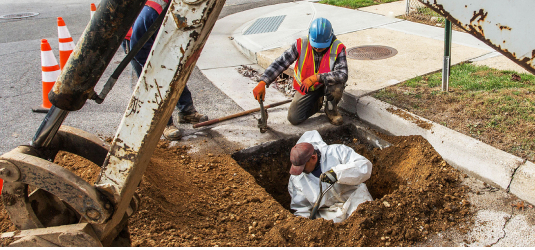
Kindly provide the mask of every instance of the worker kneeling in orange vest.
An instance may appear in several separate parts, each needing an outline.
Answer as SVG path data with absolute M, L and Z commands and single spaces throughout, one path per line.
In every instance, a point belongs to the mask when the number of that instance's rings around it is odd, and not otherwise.
M 335 125 L 339 125 L 343 124 L 343 119 L 337 110 L 337 106 L 342 97 L 343 91 L 348 78 L 348 72 L 345 47 L 335 36 L 330 22 L 324 18 L 317 18 L 312 23 L 309 29 L 309 33 L 307 38 L 300 38 L 287 50 L 269 66 L 260 78 L 258 85 L 254 88 L 253 95 L 257 101 L 264 100 L 265 94 L 265 88 L 270 84 L 285 70 L 295 61 L 293 86 L 296 91 L 288 112 L 288 119 L 292 125 L 296 125 L 301 123 L 319 111 L 323 107 L 324 95 L 327 100 L 325 106 L 325 112 L 330 122 Z

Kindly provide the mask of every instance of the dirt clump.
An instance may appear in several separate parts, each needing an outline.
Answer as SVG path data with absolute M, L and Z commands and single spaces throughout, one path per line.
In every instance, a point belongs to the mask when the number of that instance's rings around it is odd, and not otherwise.
M 426 140 L 419 136 L 395 137 L 380 135 L 393 145 L 383 150 L 371 150 L 353 138 L 341 141 L 369 159 L 373 164 L 372 176 L 366 183 L 375 200 L 361 204 L 352 216 L 342 223 L 335 223 L 322 219 L 311 220 L 293 215 L 289 210 L 289 195 L 284 190 L 288 182 L 289 158 L 284 154 L 257 157 L 257 161 L 264 161 L 263 165 L 240 166 L 229 154 L 212 154 L 196 155 L 188 153 L 189 147 L 183 146 L 169 148 L 167 143 L 163 141 L 158 144 L 137 193 L 141 199 L 141 204 L 137 212 L 130 218 L 128 228 L 131 236 L 132 246 L 182 247 L 187 246 L 409 246 L 418 241 L 424 240 L 430 235 L 454 226 L 467 226 L 471 220 L 470 205 L 466 197 L 467 187 L 461 185 L 460 174 L 443 160 Z M 71 163 L 80 157 L 59 155 L 56 160 L 63 157 L 62 163 Z M 292 140 L 279 147 L 280 152 L 290 151 Z M 77 174 L 90 173 L 79 168 Z M 331 144 L 337 140 L 325 140 Z M 3 228 L 3 232 L 13 229 Z

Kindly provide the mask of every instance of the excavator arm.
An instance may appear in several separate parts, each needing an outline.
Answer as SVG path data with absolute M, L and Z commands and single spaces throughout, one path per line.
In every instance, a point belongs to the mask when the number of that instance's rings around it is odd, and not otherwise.
M 171 2 L 149 57 L 131 98 L 111 145 L 102 141 L 96 136 L 78 129 L 60 125 L 70 111 L 76 111 L 83 107 L 87 100 L 97 95 L 93 89 L 144 5 L 144 0 L 103 0 L 50 93 L 49 98 L 53 105 L 37 132 L 31 144 L 20 146 L 0 157 L 0 178 L 5 179 L 2 194 L 3 203 L 18 231 L 2 234 L 3 241 L 10 237 L 14 242 L 9 246 L 110 246 L 127 223 L 128 218 L 135 212 L 139 201 L 134 195 L 166 124 L 225 2 L 218 0 L 175 0 Z M 77 154 L 101 166 L 101 171 L 96 184 L 90 184 L 71 172 L 51 162 L 60 149 Z

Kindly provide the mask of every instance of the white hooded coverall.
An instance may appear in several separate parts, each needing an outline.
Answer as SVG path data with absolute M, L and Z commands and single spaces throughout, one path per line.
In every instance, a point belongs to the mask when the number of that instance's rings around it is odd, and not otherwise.
M 358 154 L 351 148 L 341 144 L 327 145 L 316 130 L 305 132 L 298 141 L 297 143 L 306 142 L 311 143 L 315 148 L 321 152 L 320 165 L 322 174 L 332 169 L 336 175 L 338 180 L 334 185 L 324 196 L 322 200 L 316 217 L 331 220 L 336 223 L 344 220 L 350 216 L 362 202 L 373 200 L 366 186 L 363 182 L 370 178 L 372 169 L 372 163 L 364 157 Z M 295 215 L 308 218 L 319 195 L 319 187 L 320 179 L 311 173 L 307 174 L 303 172 L 299 175 L 291 175 L 288 187 L 291 198 L 291 209 L 296 210 Z M 322 183 L 323 192 L 331 185 L 327 183 Z

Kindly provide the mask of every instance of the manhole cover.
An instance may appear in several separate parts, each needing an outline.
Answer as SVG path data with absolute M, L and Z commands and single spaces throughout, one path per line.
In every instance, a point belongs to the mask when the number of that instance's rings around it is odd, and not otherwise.
M 0 19 L 18 19 L 30 17 L 34 16 L 39 15 L 39 13 L 31 12 L 25 12 L 27 13 L 23 13 L 9 14 L 0 16 Z
M 387 58 L 392 57 L 398 53 L 396 49 L 390 47 L 377 45 L 365 45 L 367 46 L 362 46 L 350 48 L 347 52 L 347 56 L 352 59 L 363 60 L 378 60 Z

